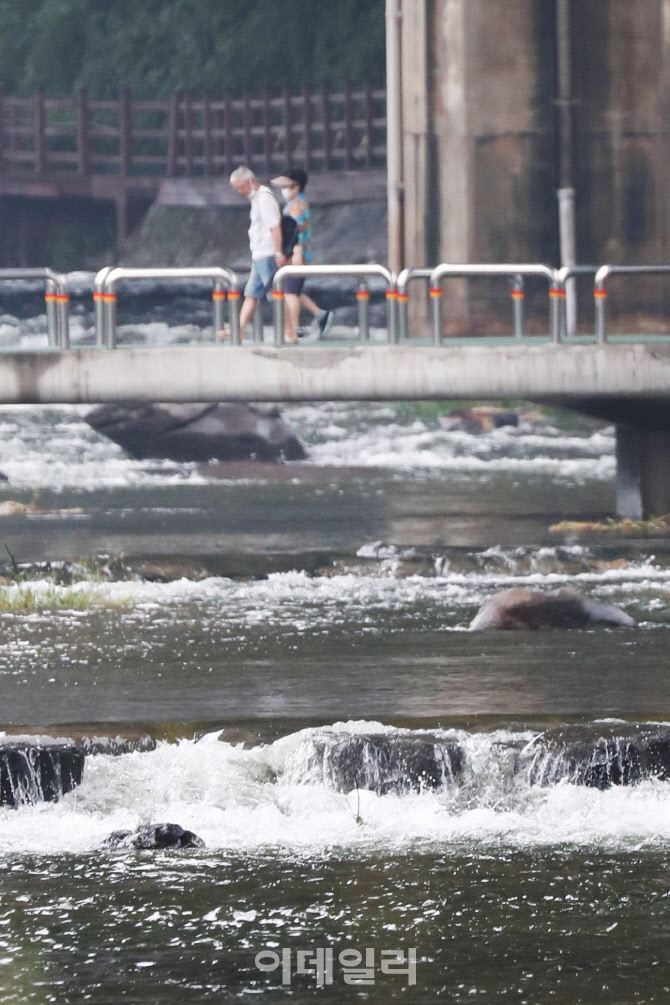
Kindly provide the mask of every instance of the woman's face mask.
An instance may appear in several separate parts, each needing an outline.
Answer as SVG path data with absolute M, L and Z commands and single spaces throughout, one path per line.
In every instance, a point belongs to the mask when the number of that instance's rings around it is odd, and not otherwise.
M 293 191 L 293 187 L 282 187 L 280 191 L 283 199 L 287 202 L 291 199 Z

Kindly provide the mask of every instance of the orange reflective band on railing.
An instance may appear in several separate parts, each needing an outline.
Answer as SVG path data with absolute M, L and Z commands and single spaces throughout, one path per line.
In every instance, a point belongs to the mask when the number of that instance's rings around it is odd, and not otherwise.
M 594 298 L 599 299 L 603 299 L 607 297 L 607 291 L 605 290 L 594 290 Z
M 56 301 L 57 297 L 55 293 L 45 293 L 45 301 L 49 302 Z
M 369 290 L 357 290 L 356 296 L 358 300 L 370 300 L 370 294 Z
M 404 303 L 408 301 L 408 294 L 406 293 L 398 293 L 397 296 L 398 301 Z
M 228 299 L 231 300 L 236 300 L 240 299 L 241 295 L 239 291 L 232 291 L 232 290 L 228 292 Z
M 282 300 L 284 297 L 284 291 L 282 290 L 273 290 L 273 299 L 276 300 Z
M 69 302 L 69 294 L 65 293 L 63 294 L 56 294 L 55 298 L 57 302 Z
M 214 290 L 212 293 L 212 300 L 226 300 L 226 292 L 222 291 Z
M 394 290 L 387 290 L 386 295 L 386 299 L 389 300 L 397 299 L 398 293 Z
M 512 299 L 523 299 L 525 295 L 524 291 L 520 290 L 513 290 L 512 289 L 511 294 Z
M 442 290 L 439 288 L 432 288 L 428 291 L 431 298 L 438 298 L 442 297 Z
M 557 288 L 550 288 L 549 293 L 550 298 L 565 298 L 566 295 L 564 290 Z
M 100 295 L 101 299 L 105 302 L 116 302 L 117 297 L 116 293 L 103 293 Z
M 100 292 L 94 291 L 92 295 L 93 297 L 94 302 L 98 300 L 102 300 L 104 295 Z

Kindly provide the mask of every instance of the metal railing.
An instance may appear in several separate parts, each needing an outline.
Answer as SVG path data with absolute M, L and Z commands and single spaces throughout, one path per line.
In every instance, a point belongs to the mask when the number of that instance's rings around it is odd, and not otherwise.
M 630 266 L 618 265 L 604 265 L 597 269 L 594 282 L 595 330 L 597 343 L 607 343 L 607 313 L 606 309 L 607 293 L 607 283 L 610 276 L 623 274 L 632 275 L 645 275 L 670 274 L 670 265 L 666 264 L 653 265 Z
M 395 276 L 387 267 L 376 264 L 362 264 L 356 265 L 336 264 L 326 265 L 282 266 L 275 274 L 273 282 L 274 322 L 274 333 L 275 345 L 284 345 L 285 320 L 284 313 L 284 281 L 291 277 L 299 278 L 313 276 L 351 276 L 359 279 L 357 295 L 359 326 L 359 336 L 362 342 L 369 340 L 369 288 L 367 280 L 373 276 L 382 279 L 386 285 L 387 313 L 387 341 L 394 344 L 397 340 L 397 321 L 396 316 L 397 292 Z
M 549 328 L 550 340 L 558 343 L 560 334 L 560 319 L 562 292 L 558 286 L 556 271 L 551 267 L 541 264 L 502 264 L 498 265 L 460 264 L 443 263 L 434 268 L 430 275 L 431 320 L 434 345 L 442 345 L 442 327 L 441 304 L 442 295 L 441 282 L 446 278 L 495 277 L 513 277 L 517 290 L 519 280 L 515 277 L 533 276 L 544 278 L 549 284 L 550 309 L 549 314 Z
M 48 268 L 16 269 L 0 269 L 0 281 L 7 281 L 32 280 L 45 282 L 45 297 L 47 324 L 48 345 L 66 350 L 69 346 L 69 295 L 65 276 L 55 272 Z
M 237 275 L 231 270 L 220 266 L 186 268 L 140 268 L 106 267 L 99 271 L 95 278 L 93 295 L 96 309 L 96 339 L 99 347 L 116 348 L 116 307 L 117 303 L 116 284 L 122 280 L 166 280 L 209 279 L 213 281 L 213 321 L 215 334 L 223 328 L 225 320 L 225 302 L 229 307 L 230 340 L 233 345 L 239 344 L 239 284 Z
M 397 301 L 398 335 L 401 340 L 409 337 L 409 326 L 408 311 L 409 295 L 408 291 L 409 283 L 414 280 L 424 280 L 430 288 L 430 281 L 434 270 L 430 268 L 403 269 L 399 274 L 397 280 Z M 517 273 L 510 276 L 512 283 L 510 294 L 512 302 L 513 322 L 513 337 L 520 338 L 524 336 L 524 301 L 525 293 L 523 276 Z

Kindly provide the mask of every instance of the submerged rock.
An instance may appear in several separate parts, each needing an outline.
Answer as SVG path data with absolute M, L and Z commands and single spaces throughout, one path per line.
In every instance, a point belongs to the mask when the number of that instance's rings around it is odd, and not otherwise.
M 406 735 L 386 734 L 344 735 L 333 734 L 314 738 L 306 772 L 306 780 L 321 782 L 345 794 L 358 788 L 374 791 L 379 795 L 440 788 L 445 782 L 454 780 L 461 770 L 463 761 L 462 750 L 456 742 L 425 734 Z
M 463 410 L 455 410 L 448 414 L 440 416 L 439 421 L 441 428 L 449 432 L 463 432 L 471 434 L 478 434 L 506 426 L 519 427 L 519 416 L 517 412 L 492 406 L 483 406 L 477 409 Z
M 208 461 L 212 459 L 235 461 L 253 459 L 262 461 L 301 460 L 307 456 L 304 446 L 283 421 L 277 406 L 240 403 L 164 403 L 160 404 L 139 403 L 127 405 L 109 404 L 96 407 L 85 419 L 92 428 L 114 441 L 136 459 L 163 458 L 175 461 Z
M 496 593 L 485 601 L 469 626 L 470 630 L 498 629 L 513 630 L 531 630 L 543 628 L 580 628 L 596 626 L 623 627 L 635 627 L 636 621 L 618 607 L 583 596 L 570 588 L 543 592 L 524 587 L 516 587 Z
M 171 847 L 186 848 L 205 848 L 204 841 L 194 833 L 176 824 L 168 823 L 142 825 L 134 831 L 127 830 L 115 831 L 104 841 L 104 846 L 108 848 L 133 848 L 145 850 L 160 849 Z
M 77 744 L 55 741 L 42 737 L 33 739 L 25 738 L 13 740 L 11 738 L 0 743 L 0 804 L 15 807 L 22 804 L 58 800 L 81 782 L 85 759 L 83 747 Z

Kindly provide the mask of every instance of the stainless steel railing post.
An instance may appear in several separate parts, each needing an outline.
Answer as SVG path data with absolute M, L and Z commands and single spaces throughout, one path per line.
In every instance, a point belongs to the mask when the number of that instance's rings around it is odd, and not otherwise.
M 232 270 L 216 266 L 186 268 L 141 268 L 107 267 L 99 271 L 95 278 L 94 289 L 96 312 L 97 343 L 112 349 L 116 347 L 116 283 L 121 280 L 163 279 L 168 280 L 193 279 L 209 279 L 213 281 L 215 291 L 221 292 L 225 290 L 237 292 L 239 285 L 237 277 Z M 222 303 L 221 298 L 217 296 L 214 300 L 214 325 L 218 323 L 220 317 L 216 302 Z M 231 323 L 231 336 L 234 337 L 234 329 Z M 239 337 L 239 323 L 237 327 Z
M 523 275 L 515 274 L 513 278 L 513 282 L 511 292 L 513 315 L 513 333 L 516 338 L 522 338 L 524 333 L 524 303 L 525 295 Z
M 229 321 L 231 340 L 231 344 L 235 346 L 240 344 L 240 327 L 239 323 L 240 305 L 240 292 L 236 289 L 232 289 L 228 291 L 228 303 Z
M 281 347 L 284 343 L 285 323 L 285 306 L 283 284 L 280 284 L 273 289 L 274 334 L 274 344 Z
M 252 339 L 255 344 L 263 344 L 263 300 L 259 298 L 252 319 L 252 326 L 253 330 Z M 242 339 L 244 333 L 240 333 L 240 339 Z
M 365 279 L 360 279 L 356 294 L 358 313 L 358 331 L 360 342 L 368 342 L 370 337 L 369 324 L 369 314 L 370 292 L 368 284 Z
M 350 276 L 358 279 L 376 277 L 384 280 L 388 291 L 396 292 L 395 275 L 384 266 L 376 264 L 334 264 L 332 265 L 310 265 L 296 266 L 292 265 L 282 266 L 275 274 L 273 281 L 273 289 L 283 293 L 283 286 L 285 279 L 291 276 L 296 277 L 323 276 Z M 389 340 L 393 340 L 395 328 L 395 302 L 392 296 L 387 302 L 389 306 L 388 319 L 389 329 L 388 334 Z M 275 345 L 283 344 L 283 327 L 280 341 L 278 334 L 278 315 L 275 310 Z
M 543 278 L 548 282 L 550 294 L 550 310 L 549 315 L 550 337 L 553 341 L 557 341 L 558 325 L 558 315 L 555 299 L 552 295 L 556 287 L 557 279 L 555 270 L 548 266 L 536 263 L 524 264 L 499 264 L 491 265 L 442 263 L 432 270 L 430 278 L 431 314 L 434 345 L 442 345 L 442 328 L 441 305 L 442 294 L 441 281 L 446 278 L 488 277 L 503 276 L 535 276 Z

